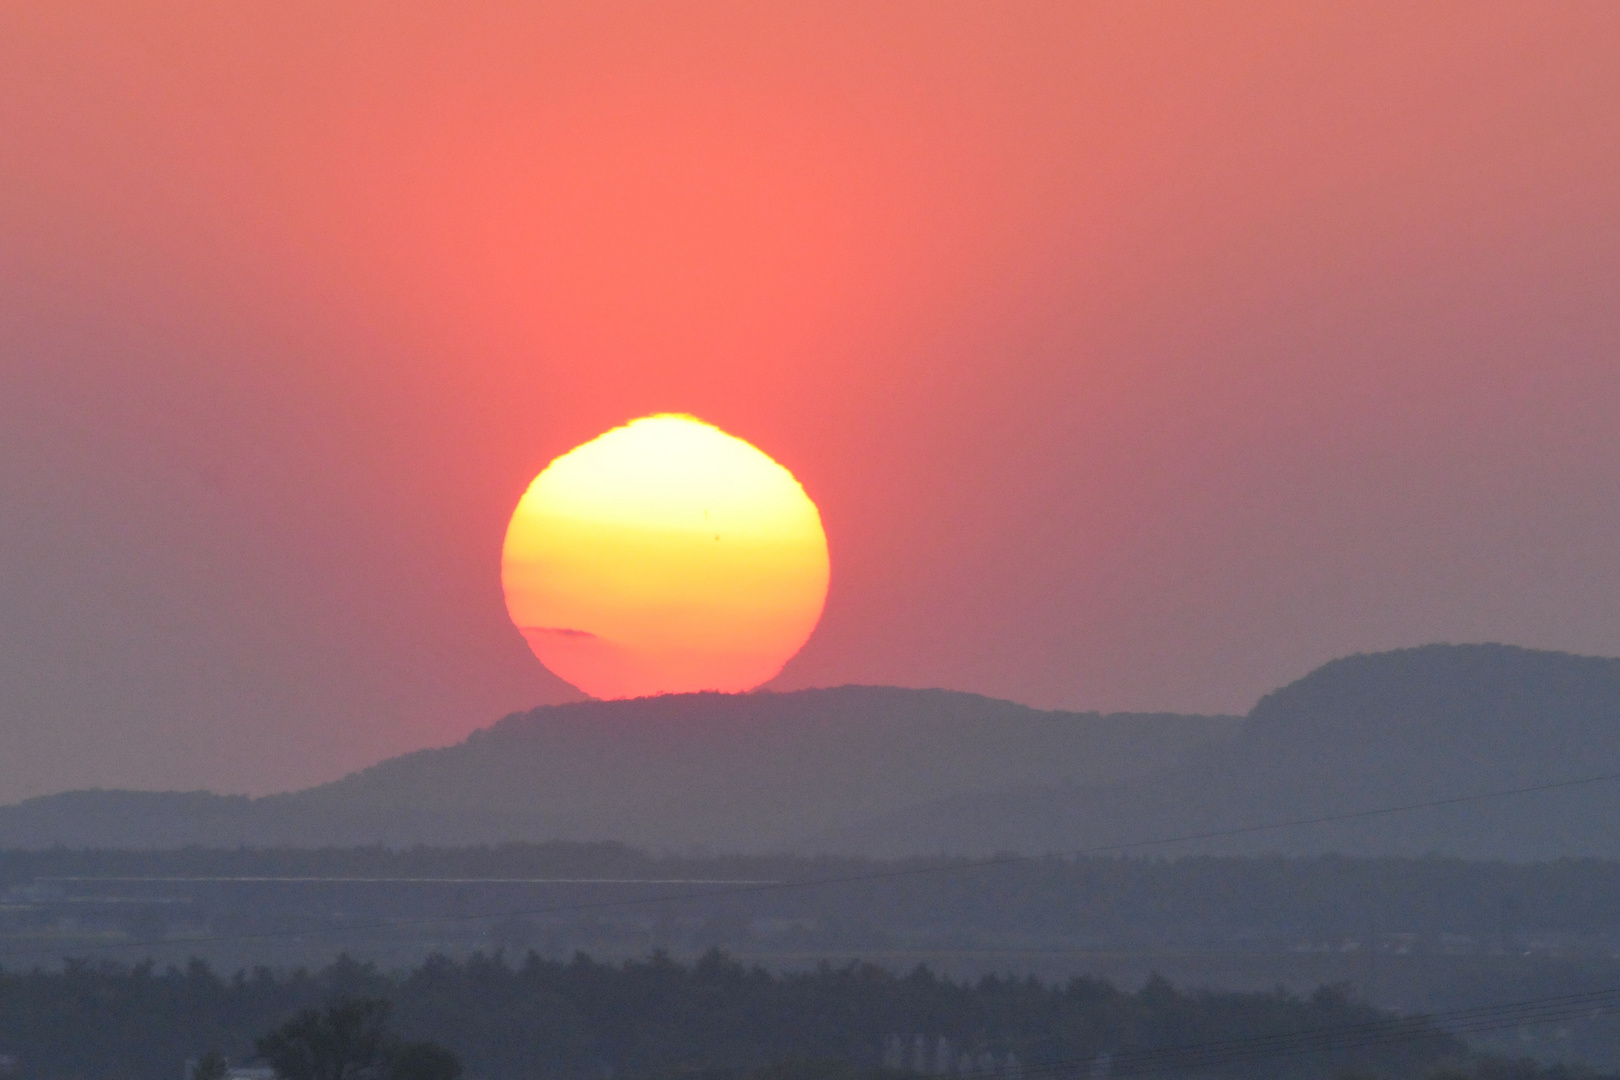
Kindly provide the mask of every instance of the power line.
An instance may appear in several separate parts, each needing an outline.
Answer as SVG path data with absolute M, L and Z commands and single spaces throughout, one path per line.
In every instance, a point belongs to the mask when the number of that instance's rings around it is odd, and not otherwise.
M 650 896 L 588 901 L 513 910 L 341 925 L 240 933 L 185 939 L 190 946 L 396 929 L 403 926 L 466 923 L 490 919 L 549 915 L 821 888 L 1028 864 L 1051 859 L 1075 858 L 1355 820 L 1548 792 L 1619 780 L 1620 773 L 1607 773 L 1580 778 L 1411 803 L 1128 842 L 1093 846 L 1036 855 L 1009 854 L 974 860 L 880 870 L 821 878 L 756 883 Z M 77 948 L 81 952 L 150 948 L 176 944 L 160 938 L 142 941 L 85 943 Z M 0 957 L 51 955 L 62 951 L 59 946 L 0 950 Z
M 389 877 L 234 875 L 228 876 L 78 875 L 74 876 L 42 876 L 31 879 L 36 882 L 81 884 L 85 883 L 248 884 L 333 884 L 386 885 L 392 884 L 435 885 L 680 885 L 746 886 L 780 884 L 776 879 L 630 878 L 498 877 Z

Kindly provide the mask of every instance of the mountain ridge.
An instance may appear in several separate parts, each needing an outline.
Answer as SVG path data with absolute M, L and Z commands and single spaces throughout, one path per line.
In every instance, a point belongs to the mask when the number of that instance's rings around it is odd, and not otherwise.
M 1000 784 L 1100 777 L 1156 767 L 1236 731 L 1237 717 L 1056 712 L 954 691 L 850 686 L 784 693 L 698 694 L 549 706 L 509 715 L 452 746 L 412 751 L 314 788 L 251 799 L 195 793 L 81 792 L 42 797 L 0 808 L 0 846 L 160 846 L 181 844 L 480 843 L 536 839 L 619 840 L 659 848 L 706 846 L 746 850 L 783 849 L 799 837 L 944 793 L 993 789 Z
M 1387 814 L 1367 812 L 1620 773 L 1620 660 L 1476 643 L 1343 656 L 1263 696 L 1246 717 L 1051 712 L 963 692 L 856 686 L 746 695 L 700 694 L 551 706 L 509 715 L 457 744 L 407 753 L 317 787 L 255 799 L 199 793 L 76 792 L 0 807 L 0 847 L 241 845 L 474 844 L 522 840 L 612 840 L 661 851 L 795 852 L 869 856 L 1135 850 L 1167 855 L 1260 853 L 1444 854 L 1484 858 L 1620 857 L 1620 781 Z M 1324 817 L 1346 819 L 1279 829 L 1262 826 Z M 1167 845 L 1164 838 L 1194 835 L 1204 839 Z
M 1059 784 L 982 795 L 963 793 L 876 818 L 812 841 L 833 850 L 872 855 L 931 849 L 947 839 L 953 853 L 989 853 L 1016 842 L 1019 850 L 1050 851 L 1122 846 L 1162 854 L 1443 854 L 1483 858 L 1620 857 L 1620 781 L 1385 814 L 1367 812 L 1620 773 L 1620 660 L 1489 644 L 1426 646 L 1339 658 L 1260 698 L 1235 737 L 1172 769 L 1111 785 Z M 1345 820 L 1271 830 L 1258 826 L 1348 815 Z M 1236 831 L 1178 844 L 1155 843 L 1167 837 Z

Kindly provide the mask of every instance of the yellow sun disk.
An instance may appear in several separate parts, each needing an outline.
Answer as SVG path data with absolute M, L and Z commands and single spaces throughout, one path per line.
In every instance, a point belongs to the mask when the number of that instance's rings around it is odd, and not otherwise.
M 618 428 L 556 460 L 532 484 L 513 515 L 503 554 L 503 582 L 510 614 L 538 656 L 555 673 L 596 696 L 613 697 L 702 689 L 745 690 L 773 676 L 809 636 L 820 616 L 828 580 L 826 541 L 816 509 L 790 474 L 753 447 L 691 417 L 659 416 Z

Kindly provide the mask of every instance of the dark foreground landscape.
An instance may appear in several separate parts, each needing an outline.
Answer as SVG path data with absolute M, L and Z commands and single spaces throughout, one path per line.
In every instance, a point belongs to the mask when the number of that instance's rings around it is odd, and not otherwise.
M 1524 865 L 1443 858 L 1251 857 L 867 860 L 778 856 L 660 857 L 619 845 L 546 844 L 474 848 L 9 852 L 0 856 L 0 1051 L 30 1062 L 29 1075 L 144 1076 L 135 1066 L 51 1072 L 40 1060 L 92 1052 L 43 1018 L 72 1015 L 90 1031 L 167 1032 L 142 1062 L 218 1048 L 238 1056 L 284 1012 L 339 996 L 376 995 L 398 1001 L 400 1018 L 479 1064 L 479 1076 L 584 1075 L 606 1063 L 623 1076 L 677 1068 L 745 1069 L 768 1061 L 827 1060 L 867 1068 L 890 1037 L 934 1046 L 942 1036 L 962 1053 L 1018 1056 L 1023 1063 L 1214 1038 L 1209 1030 L 1287 1032 L 1352 1021 L 1358 1008 L 1472 1018 L 1462 1032 L 1474 1055 L 1620 1069 L 1620 862 L 1587 859 Z M 759 986 L 755 1031 L 692 1003 L 733 986 Z M 1458 1050 L 1422 1057 L 1356 1057 L 1370 1076 L 1415 1077 Z M 1305 1056 L 1274 1075 L 1329 1075 L 1350 1059 Z M 618 1033 L 636 1011 L 595 994 L 649 1002 L 634 1038 Z M 1142 1019 L 1160 996 L 1187 1022 Z M 736 959 L 682 969 L 717 947 Z M 355 959 L 317 977 L 289 972 L 324 970 L 340 952 Z M 1226 1010 L 1239 1019 L 1194 1019 L 1203 1009 Z M 1242 1075 L 1273 1075 L 1252 1061 Z M 678 999 L 692 1012 L 659 1012 Z M 452 1012 L 430 1021 L 439 1000 Z
M 298 1011 L 336 1001 L 388 1000 L 402 1032 L 448 1049 L 476 1077 L 800 1077 L 930 1074 L 1008 1080 L 1048 1076 L 1195 1076 L 1325 1080 L 1353 1076 L 1472 1076 L 1520 1080 L 1571 1075 L 1567 1070 L 1476 1052 L 1437 1021 L 1396 1019 L 1329 988 L 1312 994 L 1183 992 L 1156 978 L 1132 994 L 1087 977 L 1049 985 L 1033 980 L 986 977 L 970 984 L 941 979 L 921 968 L 903 976 L 860 963 L 778 976 L 712 952 L 687 965 L 659 956 L 611 966 L 580 956 L 566 962 L 473 955 L 462 963 L 440 957 L 396 976 L 344 959 L 318 972 L 277 976 L 264 968 L 223 978 L 198 961 L 181 969 L 72 963 L 59 972 L 0 975 L 0 1036 L 23 1075 L 49 1080 L 89 1077 L 174 1080 L 187 1062 L 215 1052 L 241 1060 L 253 1055 L 255 1040 Z M 1487 1015 L 1482 1023 L 1513 1023 L 1507 1012 Z

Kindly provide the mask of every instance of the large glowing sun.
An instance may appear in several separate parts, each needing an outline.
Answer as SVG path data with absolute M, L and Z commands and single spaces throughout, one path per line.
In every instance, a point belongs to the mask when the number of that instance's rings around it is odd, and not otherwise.
M 828 548 L 817 509 L 790 473 L 752 445 L 687 415 L 657 415 L 614 429 L 554 460 L 531 484 L 511 517 L 502 554 L 502 580 L 508 612 L 538 659 L 552 672 L 595 698 L 617 698 L 708 690 L 740 692 L 773 678 L 806 641 L 821 616 L 829 579 Z

